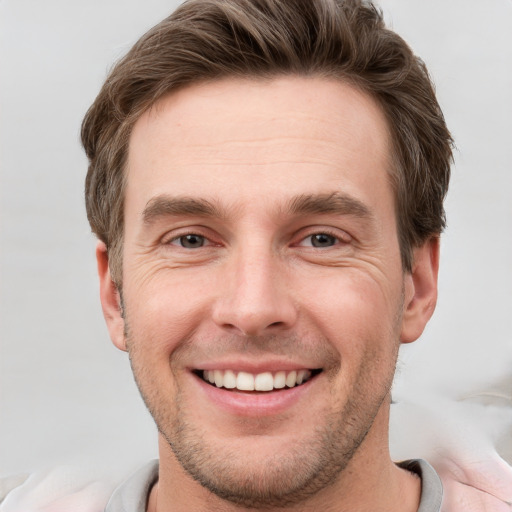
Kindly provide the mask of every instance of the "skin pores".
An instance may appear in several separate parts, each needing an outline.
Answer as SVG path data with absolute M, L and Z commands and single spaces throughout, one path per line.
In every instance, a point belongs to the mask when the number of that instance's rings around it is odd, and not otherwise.
M 332 483 L 355 482 L 364 467 L 366 485 L 390 464 L 387 446 L 389 395 L 400 339 L 422 330 L 426 319 L 408 311 L 415 297 L 414 277 L 403 274 L 397 237 L 394 198 L 389 179 L 390 149 L 386 119 L 372 99 L 343 82 L 311 78 L 285 77 L 269 81 L 227 80 L 188 87 L 163 99 L 137 121 L 131 137 L 127 170 L 123 264 L 123 318 L 115 308 L 116 293 L 104 264 L 102 299 L 112 338 L 118 347 L 128 350 L 137 383 L 161 433 L 161 479 L 175 495 L 198 486 L 227 501 L 253 507 L 290 505 L 327 491 Z M 241 372 L 260 379 L 279 379 L 304 370 L 306 382 L 267 391 L 244 391 L 231 384 Z

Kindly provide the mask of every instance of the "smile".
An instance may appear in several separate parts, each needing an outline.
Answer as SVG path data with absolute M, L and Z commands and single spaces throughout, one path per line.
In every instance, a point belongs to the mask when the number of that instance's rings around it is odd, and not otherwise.
M 222 388 L 243 391 L 254 391 L 265 392 L 287 388 L 293 388 L 301 385 L 305 383 L 314 376 L 321 372 L 321 370 L 297 369 L 299 370 L 272 372 L 268 371 L 256 374 L 228 369 L 229 370 L 207 370 L 199 371 L 198 375 L 202 377 L 204 381 L 219 388 Z

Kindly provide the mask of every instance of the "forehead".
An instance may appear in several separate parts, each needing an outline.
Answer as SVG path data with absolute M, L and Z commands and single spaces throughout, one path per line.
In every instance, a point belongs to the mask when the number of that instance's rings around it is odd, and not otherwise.
M 275 201 L 279 194 L 329 193 L 335 190 L 358 196 L 380 184 L 388 189 L 388 171 L 391 159 L 387 122 L 379 106 L 370 96 L 340 80 L 302 77 L 281 77 L 270 80 L 229 79 L 190 86 L 170 94 L 159 101 L 136 122 L 130 140 L 127 171 L 127 208 L 134 207 L 140 212 L 152 197 L 163 194 L 210 196 L 220 194 L 242 203 L 258 199 Z

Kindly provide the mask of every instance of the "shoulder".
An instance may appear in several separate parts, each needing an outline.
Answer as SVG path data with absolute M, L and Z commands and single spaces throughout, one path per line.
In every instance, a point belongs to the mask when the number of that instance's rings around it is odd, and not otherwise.
M 55 511 L 60 510 L 79 512 L 102 512 L 115 486 L 110 482 L 96 479 L 89 470 L 68 466 L 61 466 L 50 470 L 40 471 L 30 475 L 23 475 L 4 478 L 0 478 L 0 512 L 43 512 L 49 510 Z
M 149 493 L 151 489 L 158 479 L 158 471 L 159 467 L 158 460 L 153 460 L 130 476 L 125 482 L 115 489 L 105 509 L 105 512 L 145 512 Z
M 96 477 L 93 471 L 70 466 L 63 466 L 44 471 L 40 471 L 31 475 L 23 475 L 0 478 L 0 512 L 41 512 L 54 511 L 93 512 L 144 512 L 147 499 L 150 490 L 158 478 L 158 461 L 154 460 L 147 464 L 132 475 L 123 483 L 117 487 L 111 480 Z

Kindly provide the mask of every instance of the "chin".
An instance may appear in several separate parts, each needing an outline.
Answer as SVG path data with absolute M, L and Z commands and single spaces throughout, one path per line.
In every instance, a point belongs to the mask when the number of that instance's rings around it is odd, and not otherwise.
M 241 436 L 239 431 L 220 436 L 218 425 L 209 425 L 206 429 L 203 423 L 181 415 L 178 407 L 173 423 L 168 425 L 162 433 L 172 452 L 173 457 L 185 472 L 203 487 L 221 499 L 249 508 L 274 508 L 292 505 L 308 499 L 333 483 L 345 469 L 364 440 L 368 429 L 352 428 L 355 420 L 359 425 L 363 418 L 355 418 L 348 409 L 325 412 L 322 424 L 318 425 L 318 417 L 323 415 L 315 414 L 316 426 L 306 420 L 301 422 L 294 418 L 294 435 L 290 436 L 290 431 L 286 432 L 286 421 L 272 433 L 253 433 Z M 261 422 L 268 432 L 272 430 L 268 422 Z M 252 421 L 252 429 L 257 430 L 257 422 Z

